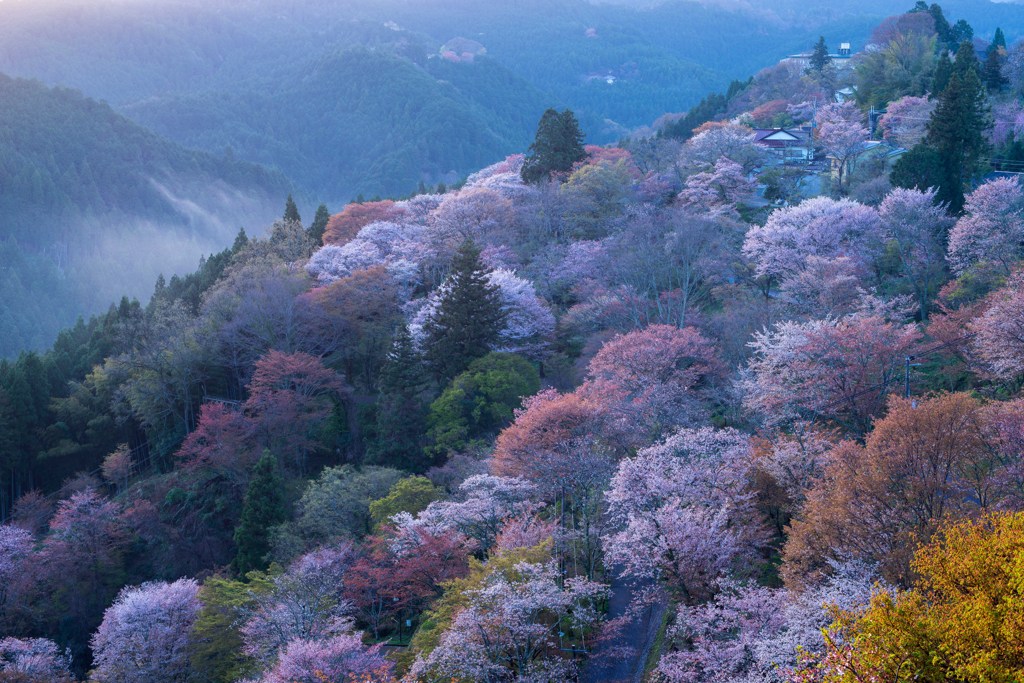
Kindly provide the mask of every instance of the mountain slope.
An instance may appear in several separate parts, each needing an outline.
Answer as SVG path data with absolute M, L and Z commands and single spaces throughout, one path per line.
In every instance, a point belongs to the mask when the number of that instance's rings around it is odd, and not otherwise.
M 290 187 L 282 176 L 251 164 L 218 159 L 205 153 L 189 151 L 138 126 L 104 105 L 67 89 L 48 89 L 41 84 L 0 75 L 0 101 L 5 105 L 0 121 L 0 291 L 0 357 L 50 343 L 58 330 L 82 314 L 98 310 L 125 293 L 136 296 L 146 295 L 156 274 L 191 271 L 201 254 L 222 249 L 242 224 L 258 228 L 270 221 Z

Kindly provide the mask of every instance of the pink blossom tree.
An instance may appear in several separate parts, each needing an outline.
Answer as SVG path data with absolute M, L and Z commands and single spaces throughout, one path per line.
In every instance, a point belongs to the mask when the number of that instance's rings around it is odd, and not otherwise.
M 474 541 L 479 551 L 484 553 L 492 547 L 507 521 L 532 511 L 535 507 L 536 486 L 523 478 L 488 475 L 475 475 L 468 478 L 460 485 L 456 500 L 432 502 L 416 517 L 403 512 L 393 518 L 398 532 L 393 543 L 404 552 L 415 549 L 422 541 L 420 531 L 424 530 L 433 535 L 442 535 L 456 532 Z
M 339 635 L 316 641 L 296 639 L 289 642 L 270 671 L 252 683 L 345 683 L 359 681 L 372 681 L 376 683 L 393 683 L 395 679 L 392 674 L 393 664 L 383 654 L 381 645 L 368 647 L 363 644 L 361 633 Z
M 779 209 L 773 212 L 763 226 L 753 226 L 747 233 L 743 247 L 743 254 L 753 261 L 757 275 L 783 280 L 804 270 L 809 256 L 831 259 L 846 256 L 854 263 L 867 265 L 880 253 L 882 245 L 882 229 L 878 214 L 874 209 L 846 199 L 834 200 L 823 196 L 802 202 L 798 206 Z
M 928 122 L 936 106 L 936 101 L 925 97 L 905 96 L 887 105 L 885 114 L 879 118 L 878 125 L 885 140 L 899 147 L 909 149 L 920 143 L 925 136 Z
M 609 410 L 630 423 L 629 431 L 634 431 L 642 424 L 655 439 L 671 427 L 689 423 L 701 413 L 699 399 L 709 397 L 716 380 L 722 374 L 723 368 L 712 343 L 692 327 L 680 329 L 669 325 L 651 325 L 644 329 L 617 336 L 605 344 L 589 363 L 587 381 L 578 391 L 583 398 L 598 404 L 605 404 Z
M 1004 275 L 1008 275 L 1014 264 L 1024 256 L 1024 192 L 1016 178 L 1000 178 L 983 184 L 966 198 L 965 215 L 959 219 L 949 234 L 948 255 L 949 261 L 955 272 L 961 274 L 972 268 L 991 268 Z
M 344 542 L 331 547 L 318 549 L 299 558 L 282 574 L 274 578 L 270 592 L 251 592 L 252 603 L 245 611 L 245 621 L 241 628 L 247 654 L 267 664 L 274 662 L 282 651 L 294 640 L 311 641 L 323 641 L 352 632 L 351 605 L 344 597 L 344 576 L 356 557 L 351 544 Z
M 769 330 L 756 334 L 750 345 L 754 352 L 739 384 L 745 392 L 743 403 L 747 409 L 759 415 L 766 424 L 775 425 L 806 417 L 817 417 L 834 420 L 847 427 L 861 433 L 869 429 L 872 418 L 882 413 L 886 398 L 903 367 L 904 358 L 913 352 L 921 336 L 916 327 L 891 323 L 875 315 L 854 314 L 843 318 L 779 323 Z
M 34 540 L 31 533 L 19 527 L 10 525 L 0 525 L 0 613 L 4 612 L 8 601 L 12 596 L 12 589 L 16 589 L 23 576 L 25 562 L 32 550 L 34 544 Z
M 191 630 L 198 617 L 201 607 L 198 597 L 199 586 L 193 579 L 182 579 L 172 583 L 156 582 L 123 589 L 114 604 L 106 610 L 103 621 L 91 640 L 94 657 L 92 679 L 100 683 L 132 683 L 145 680 L 156 680 L 184 683 L 190 675 L 190 654 Z
M 607 563 L 618 566 L 626 576 L 663 579 L 688 602 L 696 602 L 707 598 L 715 592 L 718 580 L 726 574 L 738 558 L 750 556 L 764 541 L 747 487 L 747 476 L 752 463 L 750 438 L 736 430 L 683 429 L 663 442 L 642 450 L 634 457 L 621 461 L 605 497 L 614 530 L 604 538 Z
M 1018 270 L 1007 280 L 1006 285 L 986 298 L 987 308 L 981 316 L 971 321 L 969 328 L 974 337 L 971 346 L 986 371 L 1003 380 L 1012 380 L 1024 375 L 1024 270 Z
M 748 173 L 763 163 L 766 158 L 765 150 L 754 143 L 754 131 L 746 126 L 730 124 L 712 126 L 702 131 L 686 142 L 681 151 L 678 162 L 683 173 L 687 175 L 697 172 L 707 171 L 715 167 L 717 162 L 724 157 L 741 166 L 744 173 Z
M 845 191 L 844 180 L 852 169 L 853 160 L 862 148 L 863 142 L 867 140 L 869 133 L 863 122 L 863 115 L 854 101 L 848 101 L 843 103 L 835 103 L 824 106 L 819 110 L 815 120 L 817 125 L 816 140 L 826 154 L 834 159 L 837 172 L 837 188 L 842 195 Z
M 914 290 L 921 318 L 926 320 L 930 302 L 945 279 L 943 244 L 953 221 L 941 206 L 935 204 L 935 189 L 926 191 L 898 188 L 888 194 L 879 208 L 879 215 L 885 235 L 897 249 L 904 277 Z
M 72 659 L 69 650 L 62 651 L 57 644 L 50 640 L 41 638 L 20 639 L 7 637 L 0 640 L 0 680 L 16 683 L 73 683 L 70 667 Z
M 509 572 L 493 572 L 480 589 L 468 591 L 465 606 L 455 617 L 451 626 L 441 637 L 438 646 L 427 656 L 416 661 L 411 670 L 412 675 L 482 681 L 555 681 L 574 680 L 577 674 L 574 662 L 558 654 L 560 633 L 584 633 L 599 622 L 598 601 L 608 593 L 604 585 L 577 577 L 560 582 L 557 564 L 553 561 L 541 563 L 520 562 Z
M 694 212 L 708 212 L 729 215 L 736 215 L 736 205 L 753 194 L 756 185 L 748 177 L 741 165 L 725 157 L 721 157 L 715 162 L 712 170 L 696 173 L 688 177 L 678 197 L 680 205 Z

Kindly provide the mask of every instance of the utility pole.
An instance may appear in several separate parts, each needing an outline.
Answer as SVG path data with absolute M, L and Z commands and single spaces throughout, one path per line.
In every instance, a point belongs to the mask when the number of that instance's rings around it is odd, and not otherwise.
M 917 358 L 911 354 L 905 357 L 905 398 L 909 399 L 911 394 L 910 385 L 910 371 L 911 367 L 917 367 L 921 365 L 920 363 L 912 363 Z

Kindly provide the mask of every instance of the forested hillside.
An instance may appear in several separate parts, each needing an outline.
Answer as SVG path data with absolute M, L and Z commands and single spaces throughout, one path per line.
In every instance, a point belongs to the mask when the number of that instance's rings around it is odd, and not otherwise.
M 923 2 L 878 24 L 850 65 L 835 65 L 822 39 L 806 63 L 777 63 L 612 146 L 586 145 L 582 123 L 570 108 L 542 111 L 522 151 L 494 160 L 456 185 L 321 209 L 304 220 L 291 197 L 276 206 L 280 218 L 254 236 L 237 233 L 189 275 L 159 280 L 145 305 L 129 298 L 61 333 L 51 349 L 0 362 L 0 680 L 21 683 L 470 683 L 572 683 L 641 680 L 645 683 L 931 683 L 1024 681 L 1024 180 L 1024 47 Z M 391 47 L 347 52 L 429 92 Z M 446 45 L 460 59 L 420 67 L 427 73 L 485 64 L 469 38 Z M 122 122 L 103 105 L 17 82 L 39 96 L 66 97 Z M 325 63 L 321 84 L 345 70 L 343 55 Z
M 125 119 L 109 107 L 67 89 L 48 89 L 41 84 L 0 75 L 0 100 L 4 104 L 0 122 L 0 239 L 5 246 L 0 254 L 0 281 L 5 295 L 0 299 L 0 357 L 13 356 L 22 350 L 49 346 L 59 330 L 72 324 L 78 316 L 100 311 L 124 294 L 142 296 L 150 291 L 156 274 L 193 271 L 200 256 L 218 249 L 244 224 L 263 226 L 290 188 L 282 176 L 251 164 L 229 161 L 179 147 Z

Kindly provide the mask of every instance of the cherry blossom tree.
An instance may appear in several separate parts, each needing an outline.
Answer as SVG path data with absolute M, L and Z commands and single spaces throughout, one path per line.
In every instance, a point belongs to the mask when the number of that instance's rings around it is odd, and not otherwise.
M 246 413 L 254 420 L 254 432 L 264 446 L 279 454 L 286 455 L 294 461 L 300 472 L 304 471 L 306 458 L 315 445 L 312 436 L 313 429 L 323 422 L 333 409 L 332 397 L 347 398 L 347 388 L 338 375 L 323 365 L 320 359 L 305 353 L 288 354 L 271 350 L 257 362 L 249 389 L 250 395 L 245 404 Z
M 19 527 L 5 524 L 0 526 L 0 613 L 3 613 L 6 606 L 11 598 L 12 589 L 16 588 L 24 572 L 24 562 L 32 550 L 34 540 L 31 533 Z
M 815 120 L 816 124 L 816 140 L 826 154 L 834 159 L 837 172 L 837 188 L 841 194 L 845 192 L 844 181 L 846 177 L 852 170 L 852 165 L 869 133 L 863 122 L 863 115 L 854 101 L 826 105 L 819 110 Z
M 928 122 L 936 105 L 936 101 L 925 97 L 906 96 L 886 105 L 886 112 L 878 119 L 878 126 L 885 140 L 899 147 L 909 149 L 920 143 L 926 135 Z
M 577 674 L 574 662 L 558 654 L 560 633 L 582 634 L 599 622 L 598 601 L 607 595 L 604 585 L 576 577 L 560 582 L 557 563 L 550 561 L 542 563 L 519 562 L 508 572 L 496 572 L 487 577 L 481 588 L 468 591 L 465 597 L 465 607 L 460 610 L 434 650 L 427 657 L 416 660 L 411 672 L 415 676 L 448 677 L 496 683 L 500 681 L 556 681 L 573 680 Z
M 981 316 L 971 321 L 969 328 L 974 337 L 971 346 L 986 371 L 1003 380 L 1012 380 L 1024 375 L 1024 270 L 1018 270 L 1007 281 L 1003 287 L 986 298 L 987 308 Z
M 546 350 L 555 330 L 555 319 L 547 303 L 538 296 L 532 283 L 518 276 L 512 271 L 505 269 L 498 269 L 490 272 L 487 277 L 490 284 L 497 287 L 506 315 L 502 334 L 502 347 L 496 350 L 519 354 L 538 359 L 546 356 Z
M 675 683 L 701 683 L 743 681 L 763 683 L 782 683 L 799 663 L 798 652 L 817 655 L 826 649 L 822 634 L 833 619 L 831 609 L 855 611 L 865 608 L 870 600 L 877 577 L 872 566 L 859 562 L 837 563 L 828 579 L 800 593 L 726 580 L 712 602 L 700 605 L 680 605 L 668 635 L 673 647 L 660 658 L 657 671 L 663 681 Z
M 70 650 L 62 651 L 57 644 L 50 640 L 41 638 L 20 639 L 7 637 L 0 640 L 0 680 L 16 683 L 72 683 Z
M 351 544 L 343 542 L 330 547 L 318 549 L 299 558 L 282 574 L 272 579 L 272 588 L 267 592 L 250 592 L 252 603 L 245 611 L 245 620 L 241 629 L 247 654 L 266 664 L 274 662 L 280 653 L 294 640 L 313 641 L 325 641 L 337 636 L 349 634 L 352 630 L 351 605 L 343 596 L 345 574 L 356 558 Z
M 771 214 L 763 226 L 752 226 L 748 232 L 743 247 L 743 253 L 754 262 L 757 275 L 784 279 L 802 271 L 811 256 L 832 259 L 844 256 L 859 264 L 869 264 L 881 250 L 881 224 L 878 214 L 874 209 L 846 199 L 836 200 L 825 197 L 817 197 L 803 202 L 797 206 L 778 209 Z
M 393 520 L 398 532 L 394 541 L 396 547 L 414 549 L 422 543 L 421 529 L 432 535 L 441 535 L 455 531 L 476 542 L 479 553 L 484 553 L 491 548 L 506 521 L 534 509 L 536 486 L 525 479 L 490 475 L 475 475 L 466 479 L 459 487 L 459 494 L 456 500 L 433 502 L 416 517 L 403 513 L 394 516 Z
M 431 213 L 429 220 L 430 233 L 428 239 L 439 252 L 450 256 L 459 245 L 467 239 L 471 239 L 479 243 L 486 243 L 502 233 L 509 234 L 515 225 L 511 202 L 496 191 L 480 187 L 469 187 L 458 192 L 445 195 L 437 209 Z
M 172 583 L 158 582 L 123 589 L 114 604 L 106 610 L 103 621 L 92 639 L 94 659 L 93 679 L 99 683 L 133 683 L 144 680 L 156 680 L 185 683 L 190 673 L 190 654 L 191 630 L 198 617 L 201 606 L 198 597 L 199 586 L 193 579 L 182 579 Z
M 739 383 L 745 393 L 743 402 L 746 409 L 758 414 L 766 424 L 776 425 L 811 415 L 834 420 L 855 431 L 863 432 L 867 430 L 873 417 L 881 414 L 887 396 L 903 367 L 905 357 L 912 354 L 921 336 L 915 327 L 887 322 L 879 316 L 856 313 L 842 318 L 809 321 L 804 323 L 789 321 L 776 324 L 772 329 L 757 333 L 750 345 L 754 352 Z
M 713 170 L 696 173 L 688 177 L 678 198 L 682 206 L 694 212 L 704 212 L 721 213 L 727 215 L 736 215 L 736 205 L 753 194 L 756 185 L 747 176 L 741 165 L 732 161 L 725 156 L 715 161 Z
M 926 320 L 930 302 L 945 279 L 943 244 L 953 221 L 940 206 L 935 204 L 935 189 L 924 191 L 898 188 L 888 194 L 879 208 L 879 215 L 885 234 L 898 251 L 901 268 L 905 278 L 912 287 L 917 299 L 920 317 Z
M 608 564 L 619 566 L 626 576 L 662 578 L 688 602 L 704 600 L 714 593 L 718 582 L 740 557 L 749 557 L 764 542 L 747 486 L 747 476 L 752 463 L 750 438 L 736 430 L 683 429 L 663 442 L 642 450 L 634 457 L 621 461 L 605 497 L 614 530 L 604 538 Z
M 652 325 L 644 329 L 617 336 L 605 344 L 589 363 L 587 382 L 578 390 L 584 399 L 597 403 L 604 403 L 616 416 L 629 422 L 632 426 L 622 431 L 635 431 L 638 425 L 644 425 L 655 438 L 672 427 L 689 423 L 701 414 L 699 399 L 708 397 L 717 377 L 722 374 L 722 365 L 711 342 L 691 327 L 681 329 L 668 325 Z
M 706 171 L 714 168 L 717 162 L 724 157 L 741 166 L 744 173 L 748 173 L 765 162 L 766 154 L 763 149 L 754 143 L 754 131 L 748 127 L 732 124 L 725 124 L 709 127 L 688 140 L 681 150 L 678 163 L 685 174 Z
M 394 665 L 383 654 L 381 645 L 368 647 L 363 644 L 360 633 L 339 635 L 316 641 L 296 639 L 289 642 L 273 668 L 253 683 L 345 683 L 359 681 L 372 681 L 376 683 L 394 683 L 396 679 L 392 675 Z
M 957 273 L 961 274 L 974 267 L 992 268 L 1005 275 L 1009 274 L 1014 264 L 1024 255 L 1024 191 L 1015 178 L 1000 178 L 983 184 L 966 198 L 965 215 L 959 219 L 949 234 L 948 256 L 950 264 Z
M 403 209 L 390 200 L 383 200 L 374 202 L 350 203 L 338 214 L 333 215 L 328 222 L 323 238 L 323 244 L 328 245 L 342 246 L 353 239 L 364 226 L 377 221 L 393 221 L 402 217 L 405 213 Z

